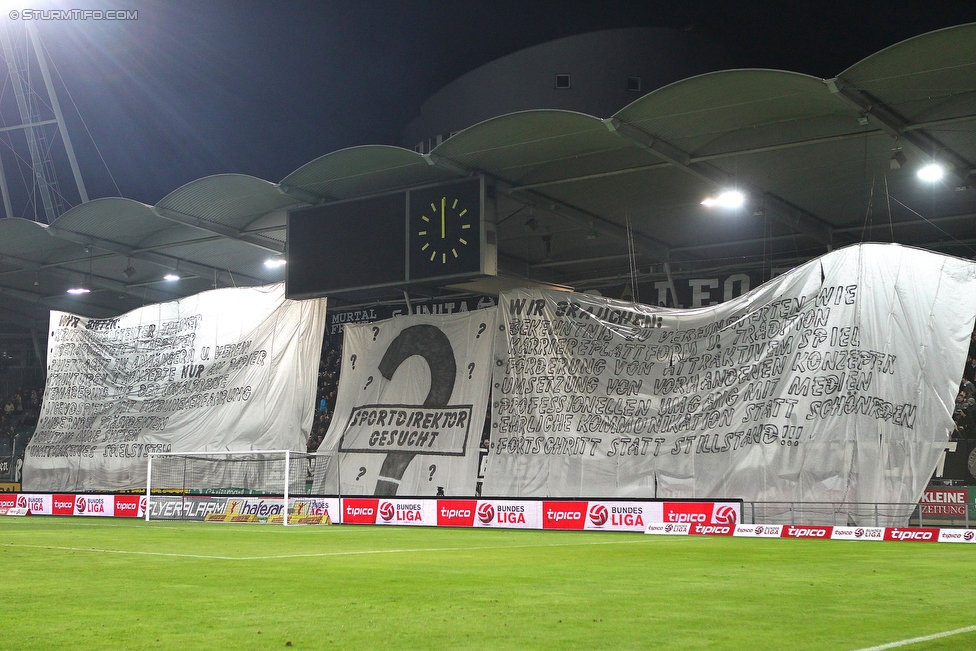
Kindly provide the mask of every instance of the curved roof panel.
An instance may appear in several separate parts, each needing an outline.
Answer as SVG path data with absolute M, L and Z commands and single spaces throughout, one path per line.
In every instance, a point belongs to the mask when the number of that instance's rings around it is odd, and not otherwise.
M 153 233 L 166 228 L 171 225 L 154 213 L 152 207 L 129 199 L 114 197 L 107 197 L 90 201 L 74 207 L 57 218 L 51 225 L 54 231 L 64 230 L 93 237 L 109 239 L 133 247 Z
M 12 259 L 25 260 L 39 264 L 44 264 L 58 259 L 66 252 L 79 247 L 71 243 L 52 237 L 47 227 L 33 221 L 20 218 L 0 219 L 0 263 L 5 263 Z
M 283 194 L 275 184 L 252 176 L 239 174 L 223 174 L 205 177 L 186 184 L 170 193 L 156 204 L 155 208 L 161 212 L 194 217 L 204 221 L 238 229 L 243 229 L 256 218 L 264 214 L 300 204 L 298 200 Z
M 309 162 L 282 179 L 280 185 L 285 192 L 309 202 L 333 201 L 397 190 L 412 186 L 435 183 L 457 177 L 451 173 L 433 166 L 421 155 L 413 151 L 399 147 L 382 145 L 365 145 L 345 149 L 330 153 Z
M 514 184 L 528 184 L 548 181 L 557 178 L 605 171 L 609 168 L 624 167 L 651 162 L 632 147 L 613 135 L 602 119 L 576 112 L 546 109 L 508 114 L 479 123 L 460 132 L 437 146 L 431 153 L 432 159 L 445 158 L 465 168 L 484 172 Z
M 939 30 L 918 36 L 891 46 L 862 60 L 840 73 L 838 77 L 890 105 L 901 107 L 901 113 L 908 119 L 935 119 L 938 114 L 948 118 L 952 115 L 951 107 L 959 101 L 969 106 L 976 91 L 976 22 Z
M 703 75 L 680 81 L 645 95 L 617 113 L 614 117 L 672 145 L 694 157 L 713 156 L 837 135 L 838 130 L 855 131 L 858 125 L 843 102 L 832 96 L 822 80 L 802 74 L 772 70 L 728 70 Z

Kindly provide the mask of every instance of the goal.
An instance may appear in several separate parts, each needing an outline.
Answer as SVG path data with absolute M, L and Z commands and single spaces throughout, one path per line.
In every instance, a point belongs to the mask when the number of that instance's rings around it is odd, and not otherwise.
M 148 457 L 145 517 L 147 521 L 151 519 L 279 523 L 284 525 L 331 523 L 329 501 L 322 499 L 338 494 L 338 471 L 336 455 L 278 450 L 184 453 L 153 453 Z

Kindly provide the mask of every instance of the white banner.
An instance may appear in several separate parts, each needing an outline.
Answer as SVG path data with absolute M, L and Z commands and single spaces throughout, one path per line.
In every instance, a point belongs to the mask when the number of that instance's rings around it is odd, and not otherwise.
M 493 333 L 496 328 L 496 308 L 458 314 L 405 316 L 365 325 L 346 325 L 341 373 L 334 418 L 319 452 L 339 451 L 340 492 L 345 495 L 436 495 L 440 487 L 446 495 L 473 495 L 478 471 L 478 450 L 485 422 Z
M 304 450 L 312 422 L 317 376 L 325 319 L 326 300 L 286 301 L 283 283 L 262 287 L 214 290 L 172 302 L 144 307 L 112 319 L 90 319 L 62 312 L 51 312 L 47 382 L 37 430 L 26 451 L 23 487 L 33 491 L 76 491 L 145 488 L 148 453 L 281 449 Z
M 741 498 L 748 501 L 917 502 L 936 466 L 952 426 L 951 415 L 976 314 L 976 263 L 897 245 L 866 244 L 836 251 L 793 270 L 722 305 L 683 310 L 636 305 L 594 296 L 538 290 L 517 290 L 500 296 L 500 329 L 496 337 L 491 446 L 483 493 L 501 496 L 622 496 L 672 498 Z

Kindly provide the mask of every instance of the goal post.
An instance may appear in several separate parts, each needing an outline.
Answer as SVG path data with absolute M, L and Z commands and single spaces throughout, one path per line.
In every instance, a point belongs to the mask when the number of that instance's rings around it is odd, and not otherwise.
M 203 520 L 229 522 L 260 522 L 288 524 L 312 524 L 328 519 L 329 510 L 321 498 L 338 494 L 338 460 L 336 455 L 277 450 L 249 450 L 243 451 L 164 453 L 151 453 L 147 459 L 146 520 L 156 519 Z

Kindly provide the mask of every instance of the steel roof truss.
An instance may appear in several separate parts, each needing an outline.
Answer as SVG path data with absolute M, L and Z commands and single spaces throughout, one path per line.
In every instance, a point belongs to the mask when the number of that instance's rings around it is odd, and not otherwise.
M 947 146 L 918 125 L 915 125 L 896 110 L 868 92 L 849 84 L 839 77 L 824 81 L 831 93 L 838 96 L 865 116 L 876 120 L 883 129 L 894 138 L 898 138 L 918 149 L 923 155 L 939 158 L 951 166 L 948 171 L 965 185 L 974 168 L 974 164 Z M 973 115 L 968 120 L 976 119 Z
M 678 168 L 720 189 L 729 183 L 729 175 L 721 170 L 703 162 L 695 162 L 689 154 L 670 144 L 658 139 L 638 128 L 617 118 L 611 118 L 604 121 L 608 129 L 622 138 L 648 151 Z M 738 179 L 737 184 L 752 193 L 764 197 L 768 206 L 780 208 L 769 212 L 771 217 L 790 227 L 809 235 L 827 246 L 831 246 L 833 237 L 832 228 L 820 218 L 749 182 Z
M 186 270 L 204 278 L 215 277 L 218 281 L 224 279 L 230 284 L 236 284 L 231 272 L 226 269 L 222 269 L 151 251 L 140 250 L 112 241 L 66 230 L 49 225 L 50 232 L 60 238 L 86 245 L 94 246 L 133 259 L 141 259 L 171 270 Z M 237 273 L 238 278 L 257 285 L 267 284 L 265 280 L 243 274 Z
M 152 208 L 158 216 L 165 220 L 201 230 L 206 232 L 215 234 L 266 250 L 272 253 L 280 254 L 285 250 L 282 244 L 258 235 L 246 233 L 234 228 L 226 226 L 194 216 L 167 209 L 158 208 Z

